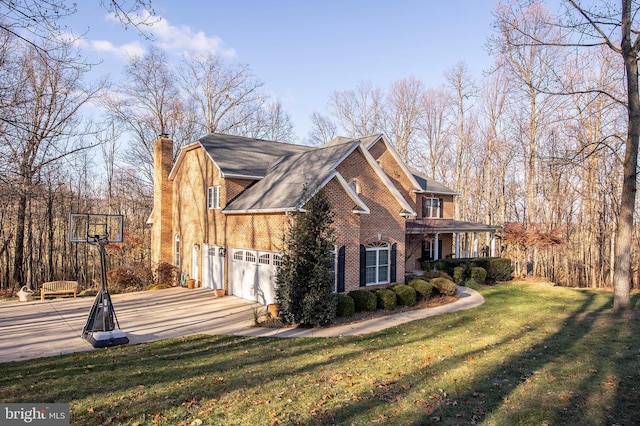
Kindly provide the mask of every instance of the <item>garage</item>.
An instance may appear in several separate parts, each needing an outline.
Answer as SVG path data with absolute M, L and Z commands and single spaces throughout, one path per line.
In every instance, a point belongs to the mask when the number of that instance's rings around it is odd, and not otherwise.
M 274 302 L 275 298 L 275 285 L 276 269 L 281 261 L 281 257 L 279 253 L 236 248 L 231 250 L 231 256 L 229 260 L 229 285 L 231 294 L 239 297 L 266 305 Z
M 202 287 L 214 289 L 224 289 L 224 268 L 226 251 L 224 247 L 220 246 L 203 244 L 202 257 Z

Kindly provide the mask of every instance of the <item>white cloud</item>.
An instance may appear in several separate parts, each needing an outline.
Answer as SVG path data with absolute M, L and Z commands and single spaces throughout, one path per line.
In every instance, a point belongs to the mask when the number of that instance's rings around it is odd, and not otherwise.
M 202 31 L 194 31 L 188 26 L 175 26 L 170 24 L 168 20 L 160 16 L 152 16 L 146 11 L 133 18 L 134 22 L 153 22 L 153 26 L 143 28 L 151 34 L 152 40 L 157 46 L 169 53 L 181 54 L 187 52 L 206 52 L 223 56 L 232 57 L 236 55 L 234 49 L 224 47 L 222 38 L 208 36 Z M 138 55 L 144 53 L 144 47 L 140 42 L 136 41 L 121 45 L 116 45 L 109 41 L 103 40 L 86 41 L 87 47 L 100 52 L 107 52 L 122 58 L 133 55 Z M 121 24 L 113 14 L 107 14 L 106 20 Z M 138 35 L 134 30 L 128 33 Z

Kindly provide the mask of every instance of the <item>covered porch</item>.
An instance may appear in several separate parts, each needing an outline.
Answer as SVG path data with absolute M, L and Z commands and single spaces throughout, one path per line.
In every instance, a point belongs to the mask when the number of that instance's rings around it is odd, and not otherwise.
M 497 256 L 496 241 L 496 232 L 502 228 L 500 226 L 446 219 L 416 219 L 406 221 L 406 245 L 407 249 L 406 264 L 407 271 L 420 269 L 422 261 L 434 261 L 448 257 L 455 258 L 461 258 L 485 256 L 492 257 Z M 481 247 L 480 243 L 480 237 L 484 240 Z

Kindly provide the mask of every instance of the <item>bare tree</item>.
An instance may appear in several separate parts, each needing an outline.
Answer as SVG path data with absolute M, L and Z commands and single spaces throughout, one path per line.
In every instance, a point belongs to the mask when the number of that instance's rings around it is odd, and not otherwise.
M 422 143 L 422 147 L 419 151 L 421 157 L 422 167 L 431 177 L 443 182 L 447 181 L 447 172 L 449 169 L 449 165 L 448 157 L 450 156 L 448 140 L 449 134 L 449 123 L 447 119 L 447 111 L 449 110 L 450 98 L 444 88 L 427 88 L 420 99 L 423 112 L 419 126 Z
M 413 76 L 396 81 L 397 82 L 393 83 L 387 96 L 385 120 L 386 133 L 391 140 L 400 156 L 404 162 L 409 163 L 412 156 L 410 155 L 417 145 L 418 130 L 422 117 L 423 112 L 421 101 L 424 91 L 423 82 Z
M 201 123 L 207 133 L 234 133 L 235 128 L 246 124 L 259 113 L 266 101 L 266 96 L 259 91 L 263 83 L 254 77 L 247 65 L 233 66 L 225 64 L 221 58 L 210 54 L 195 53 L 185 56 L 179 72 L 181 85 L 186 94 L 197 106 Z
M 468 187 L 464 183 L 465 178 L 464 173 L 469 170 L 465 165 L 469 159 L 469 154 L 473 147 L 473 140 L 469 133 L 468 113 L 470 108 L 472 108 L 474 100 L 477 96 L 477 90 L 465 62 L 460 62 L 446 72 L 445 76 L 453 99 L 451 103 L 451 107 L 453 111 L 451 119 L 455 120 L 455 134 L 456 144 L 455 157 L 454 188 L 456 192 L 463 196 L 457 197 L 454 204 L 454 217 L 458 219 L 466 219 L 466 213 L 463 207 L 463 200 L 466 198 L 465 193 Z
M 383 129 L 384 101 L 384 93 L 382 89 L 374 86 L 369 82 L 363 82 L 358 84 L 355 90 L 349 90 L 341 92 L 335 92 L 330 96 L 329 107 L 332 114 L 337 120 L 346 136 L 353 137 L 361 137 L 381 133 Z
M 612 99 L 626 106 L 628 115 L 623 166 L 623 180 L 620 192 L 620 209 L 618 223 L 616 230 L 613 280 L 614 294 L 614 310 L 623 311 L 631 309 L 630 291 L 632 242 L 634 214 L 636 198 L 638 142 L 640 135 L 640 96 L 638 92 L 638 53 L 640 49 L 640 40 L 638 24 L 634 18 L 640 11 L 640 5 L 630 0 L 623 0 L 618 4 L 608 1 L 595 5 L 587 5 L 575 0 L 566 0 L 564 4 L 566 9 L 562 25 L 554 25 L 556 31 L 560 28 L 564 28 L 571 39 L 560 39 L 551 33 L 542 33 L 534 31 L 526 21 L 509 18 L 502 21 L 519 34 L 519 39 L 509 41 L 510 45 L 520 48 L 534 49 L 548 47 L 580 48 L 593 50 L 605 45 L 619 57 L 620 74 L 625 76 L 626 90 L 621 98 L 610 92 L 602 92 Z M 528 2 L 524 4 L 516 4 L 513 10 L 520 11 L 530 7 Z M 600 91 L 591 84 L 582 89 L 583 92 Z M 537 82 L 530 82 L 530 87 L 538 90 L 542 86 Z M 550 29 L 549 20 L 545 20 L 545 27 Z
M 120 125 L 133 137 L 129 145 L 128 155 L 124 158 L 124 162 L 136 166 L 137 173 L 150 189 L 153 181 L 153 143 L 160 134 L 170 134 L 176 142 L 176 150 L 194 139 L 194 118 L 187 103 L 181 97 L 176 76 L 170 68 L 164 52 L 152 45 L 144 56 L 131 57 L 125 71 L 126 81 L 102 99 L 112 119 Z
M 67 49 L 56 49 L 57 60 L 53 61 L 41 55 L 38 49 L 28 45 L 14 50 L 11 60 L 20 66 L 3 68 L 14 70 L 11 74 L 3 71 L 2 84 L 12 88 L 11 101 L 4 108 L 0 108 L 0 119 L 4 124 L 0 137 L 3 141 L 0 156 L 5 172 L 3 178 L 17 193 L 14 264 L 13 279 L 17 284 L 25 284 L 24 261 L 25 238 L 29 237 L 31 230 L 29 226 L 29 208 L 34 186 L 40 179 L 44 168 L 89 147 L 80 137 L 88 132 L 82 125 L 80 108 L 92 99 L 101 91 L 102 87 L 86 88 L 81 85 L 83 69 L 73 65 L 66 65 L 65 57 L 73 54 Z
M 309 144 L 313 146 L 322 146 L 337 136 L 337 125 L 328 117 L 317 112 L 313 112 L 310 117 L 312 127 L 307 138 Z
M 50 60 L 57 60 L 57 55 L 49 55 L 49 53 L 58 49 L 67 49 L 76 40 L 69 36 L 70 30 L 64 21 L 77 12 L 77 3 L 66 0 L 0 0 L 0 30 L 25 42 L 35 48 L 41 53 L 48 55 Z M 158 21 L 153 13 L 152 0 L 99 0 L 100 5 L 108 12 L 113 14 L 125 27 L 135 27 L 140 34 L 144 34 L 144 28 Z M 67 62 L 78 59 L 78 55 L 74 57 L 66 57 Z

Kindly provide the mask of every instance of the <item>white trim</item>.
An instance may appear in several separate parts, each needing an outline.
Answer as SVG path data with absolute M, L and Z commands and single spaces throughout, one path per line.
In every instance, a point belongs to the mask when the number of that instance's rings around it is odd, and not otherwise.
M 360 142 L 359 146 L 366 160 L 396 199 L 402 208 L 399 214 L 406 216 L 417 216 L 417 214 L 393 184 L 389 178 L 366 148 Z
M 401 160 L 398 154 L 392 146 L 388 143 L 384 134 L 380 134 L 378 138 L 373 141 L 366 147 L 368 152 L 378 141 L 382 140 L 388 150 L 394 158 L 409 180 L 414 187 L 413 190 L 414 192 L 421 191 L 421 187 L 403 160 Z
M 370 210 L 364 202 L 342 176 L 339 172 L 335 172 L 335 176 L 338 180 L 338 181 L 343 187 L 349 196 L 356 204 L 356 206 L 361 210 L 353 209 L 353 213 L 362 214 L 369 214 Z

